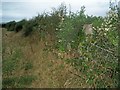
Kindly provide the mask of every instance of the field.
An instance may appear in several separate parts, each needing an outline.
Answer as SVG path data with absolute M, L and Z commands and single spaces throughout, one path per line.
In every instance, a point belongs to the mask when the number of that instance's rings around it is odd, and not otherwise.
M 106 17 L 102 17 L 90 16 L 84 14 L 85 9 L 84 5 L 79 12 L 75 13 L 71 12 L 67 16 L 67 10 L 64 4 L 62 4 L 58 9 L 54 9 L 52 13 L 44 13 L 33 18 L 29 20 L 24 19 L 18 22 L 12 21 L 8 23 L 2 25 L 2 58 L 3 58 L 2 62 L 3 82 L 2 81 L 3 88 L 61 88 L 114 88 L 118 87 L 118 47 L 118 30 L 119 12 L 120 11 L 116 12 L 117 8 L 112 6 Z

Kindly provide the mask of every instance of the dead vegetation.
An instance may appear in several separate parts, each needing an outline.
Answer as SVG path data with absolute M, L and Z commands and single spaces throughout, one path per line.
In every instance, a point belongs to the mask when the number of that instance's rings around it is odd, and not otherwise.
M 70 64 L 66 64 L 64 60 L 63 62 L 63 58 L 68 58 L 73 57 L 75 56 L 72 56 L 68 53 L 64 54 L 66 53 L 55 52 L 53 48 L 50 52 L 49 48 L 45 49 L 50 44 L 50 38 L 46 38 L 46 40 L 39 40 L 38 38 L 34 37 L 36 35 L 29 37 L 25 37 L 27 38 L 22 37 L 22 32 L 16 33 L 3 30 L 3 50 L 4 48 L 3 57 L 3 62 L 7 59 L 8 60 L 10 60 L 10 58 L 8 59 L 6 58 L 9 57 L 18 51 L 15 50 L 19 48 L 19 51 L 23 54 L 19 54 L 20 58 L 16 57 L 21 60 L 14 62 L 18 64 L 11 73 L 3 73 L 3 82 L 9 75 L 9 78 L 18 77 L 18 78 L 25 75 L 34 76 L 35 78 L 32 82 L 31 80 L 31 85 L 28 86 L 24 81 L 25 85 L 22 86 L 21 83 L 19 86 L 19 84 L 15 79 L 15 83 L 11 84 L 13 85 L 3 86 L 6 87 L 31 87 L 35 88 L 56 87 L 76 87 L 76 83 L 74 86 L 74 82 L 73 78 L 77 78 L 72 72 L 76 72 L 76 71 Z M 7 37 L 6 38 L 6 33 L 9 36 Z M 61 55 L 60 57 L 59 54 L 63 54 L 63 56 Z M 5 81 L 5 83 L 8 82 L 10 81 Z M 48 42 L 46 47 L 46 42 Z M 78 85 L 77 87 L 82 87 Z M 4 63 L 3 63 L 3 67 L 4 67 Z M 58 56 L 56 56 L 57 54 Z M 78 80 L 77 82 L 79 82 Z M 15 84 L 16 83 L 18 84 Z

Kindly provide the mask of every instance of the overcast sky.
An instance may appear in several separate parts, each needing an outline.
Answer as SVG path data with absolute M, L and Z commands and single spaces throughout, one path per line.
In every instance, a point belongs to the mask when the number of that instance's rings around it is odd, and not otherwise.
M 1 2 L 0 7 L 2 7 L 2 9 L 0 11 L 0 15 L 2 18 L 2 22 L 6 22 L 14 20 L 18 21 L 25 18 L 28 19 L 33 17 L 37 15 L 39 14 L 37 13 L 41 13 L 45 11 L 46 12 L 48 12 L 52 10 L 51 8 L 53 7 L 57 8 L 63 1 L 66 5 L 68 9 L 69 8 L 69 4 L 71 5 L 71 9 L 73 12 L 77 12 L 75 11 L 80 10 L 80 7 L 84 5 L 86 8 L 86 9 L 85 13 L 89 15 L 101 16 L 105 16 L 106 13 L 109 9 L 109 2 L 110 0 L 2 0 L 2 4 Z M 116 0 L 111 0 L 113 1 L 114 1 Z

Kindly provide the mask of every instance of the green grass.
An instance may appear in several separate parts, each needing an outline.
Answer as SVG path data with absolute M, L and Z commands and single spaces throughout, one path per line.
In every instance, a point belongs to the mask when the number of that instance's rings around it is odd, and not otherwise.
M 27 62 L 24 66 L 25 71 L 26 70 L 29 70 L 33 68 L 33 66 L 32 62 Z
M 20 86 L 24 86 L 29 85 L 30 86 L 33 80 L 34 82 L 35 78 L 35 77 L 31 75 L 27 75 L 25 76 L 21 76 L 19 79 L 18 83 Z
M 16 49 L 14 53 L 10 56 L 9 55 L 6 59 L 4 56 L 3 61 L 3 83 L 2 81 L 3 88 L 20 88 L 18 87 L 22 88 L 26 87 L 32 83 L 35 79 L 35 76 L 31 75 L 28 75 L 24 74 L 20 76 L 16 76 L 17 72 L 20 72 L 22 70 L 29 70 L 33 68 L 33 66 L 32 62 L 28 60 L 25 64 L 21 65 L 20 66 L 20 62 L 24 62 L 22 61 L 23 59 L 23 55 L 21 51 L 22 50 Z M 21 68 L 22 67 L 24 68 Z
M 2 84 L 4 89 L 5 88 L 23 88 L 27 86 L 33 84 L 31 83 L 35 80 L 35 76 L 29 75 L 23 75 L 25 76 L 15 77 L 10 77 L 4 78 Z
M 7 78 L 3 78 L 2 85 L 3 88 L 15 87 L 15 84 L 18 78 L 16 77 L 9 77 Z
M 21 51 L 20 50 L 16 50 L 12 55 L 6 58 L 4 56 L 3 61 L 3 73 L 10 73 L 16 69 L 18 65 L 18 63 L 20 60 L 22 56 Z

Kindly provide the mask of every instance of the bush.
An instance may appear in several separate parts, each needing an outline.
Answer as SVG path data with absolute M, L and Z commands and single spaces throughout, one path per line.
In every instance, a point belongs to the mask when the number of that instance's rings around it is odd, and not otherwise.
M 16 23 L 15 27 L 15 31 L 18 32 L 23 29 L 23 27 L 26 22 L 26 20 L 24 19 Z
M 65 17 L 63 22 L 60 22 L 57 33 L 58 40 L 58 44 L 59 46 L 57 47 L 61 47 L 61 44 L 63 48 L 66 49 L 66 48 L 69 42 L 71 44 L 72 48 L 73 48 L 77 49 L 78 45 L 81 39 L 82 40 L 84 36 L 83 30 L 82 32 L 82 28 L 86 20 L 86 17 L 84 13 L 84 7 L 81 7 L 81 11 L 75 14 L 73 12 L 73 15 L 72 13 L 70 17 L 68 16 Z
M 4 24 L 3 22 L 0 26 L 3 28 L 7 27 L 6 26 L 5 22 Z
M 34 20 L 36 19 L 32 19 L 32 20 L 27 21 L 24 26 L 23 28 L 24 32 L 24 36 L 29 36 L 32 32 L 34 28 L 37 24 L 38 23 Z
M 15 21 L 11 21 L 11 22 L 6 23 L 6 25 L 5 25 L 8 31 L 14 31 L 16 23 Z
M 21 76 L 15 77 L 16 76 L 12 77 L 3 78 L 3 83 L 2 81 L 3 88 L 23 88 L 27 87 L 32 84 L 32 82 L 37 78 L 35 76 L 31 75 L 25 75 Z

